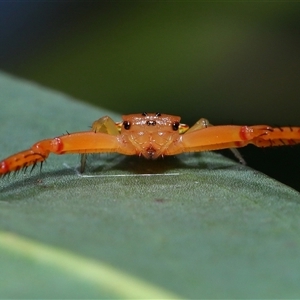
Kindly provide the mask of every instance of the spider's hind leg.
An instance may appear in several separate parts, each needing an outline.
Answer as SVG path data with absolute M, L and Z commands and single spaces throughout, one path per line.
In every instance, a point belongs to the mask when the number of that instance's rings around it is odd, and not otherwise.
M 80 163 L 80 173 L 83 173 L 85 169 L 86 165 L 87 158 L 87 154 L 81 154 Z
M 239 151 L 235 148 L 229 148 L 229 149 L 234 155 L 242 165 L 246 165 L 247 164 L 245 160 L 242 156 L 240 152 L 241 151 Z

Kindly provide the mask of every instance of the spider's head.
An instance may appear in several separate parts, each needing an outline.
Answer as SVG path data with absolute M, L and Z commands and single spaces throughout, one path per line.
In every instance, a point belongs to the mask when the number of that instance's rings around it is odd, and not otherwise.
M 165 154 L 169 145 L 179 138 L 179 134 L 184 133 L 188 128 L 188 126 L 180 123 L 180 118 L 181 117 L 158 113 L 144 113 L 140 114 L 123 115 L 123 121 L 118 124 L 121 134 L 126 142 L 129 142 L 135 148 L 138 155 L 141 155 L 148 159 L 154 159 Z

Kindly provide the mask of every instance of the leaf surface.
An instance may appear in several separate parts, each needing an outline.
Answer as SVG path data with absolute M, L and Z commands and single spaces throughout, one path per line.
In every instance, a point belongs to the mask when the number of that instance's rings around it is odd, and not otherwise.
M 149 161 L 136 157 L 126 157 L 114 154 L 94 155 L 89 158 L 87 171 L 82 177 L 78 173 L 79 157 L 75 155 L 50 156 L 41 173 L 37 170 L 2 178 L 0 182 L 0 293 L 2 298 L 177 298 L 266 298 L 276 297 L 295 298 L 300 296 L 300 260 L 300 196 L 298 192 L 248 167 L 242 166 L 216 153 L 200 153 Z M 35 142 L 41 139 L 58 136 L 67 131 L 86 130 L 95 119 L 108 114 L 118 121 L 120 116 L 81 103 L 62 94 L 0 74 L 1 106 L 0 115 L 1 159 L 11 154 L 28 148 Z

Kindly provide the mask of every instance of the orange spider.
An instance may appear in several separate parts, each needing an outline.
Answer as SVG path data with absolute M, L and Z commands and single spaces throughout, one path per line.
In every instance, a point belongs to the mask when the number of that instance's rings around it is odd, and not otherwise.
M 108 116 L 103 117 L 93 123 L 91 131 L 78 132 L 40 141 L 34 144 L 31 148 L 8 157 L 0 162 L 0 175 L 21 169 L 45 161 L 50 153 L 60 154 L 75 153 L 81 153 L 81 169 L 83 173 L 86 162 L 86 155 L 89 153 L 114 152 L 126 155 L 136 155 L 143 156 L 148 159 L 154 159 L 168 155 L 174 155 L 186 152 L 195 152 L 215 150 L 230 148 L 242 163 L 243 160 L 235 148 L 243 147 L 249 144 L 253 144 L 258 147 L 264 147 L 286 145 L 292 145 L 300 143 L 300 127 L 289 127 L 273 128 L 267 125 L 247 126 L 236 126 L 232 125 L 220 126 L 213 126 L 205 119 L 200 119 L 195 125 L 190 128 L 185 124 L 180 123 L 180 117 L 171 115 L 156 113 L 143 113 L 139 114 L 124 115 L 121 122 L 116 123 Z

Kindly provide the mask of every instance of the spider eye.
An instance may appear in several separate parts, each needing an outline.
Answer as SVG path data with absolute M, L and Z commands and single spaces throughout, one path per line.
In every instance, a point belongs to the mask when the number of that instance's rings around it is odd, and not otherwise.
M 123 126 L 125 130 L 129 130 L 131 126 L 131 123 L 128 121 L 124 121 L 123 124 Z
M 173 122 L 172 125 L 172 129 L 175 131 L 177 131 L 179 127 L 180 123 L 178 122 Z

